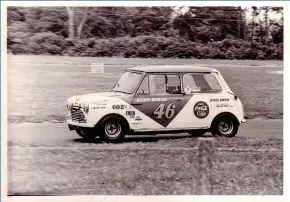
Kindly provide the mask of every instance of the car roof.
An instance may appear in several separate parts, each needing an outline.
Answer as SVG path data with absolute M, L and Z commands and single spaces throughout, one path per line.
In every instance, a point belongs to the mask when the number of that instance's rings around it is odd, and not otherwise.
M 155 65 L 151 65 L 149 66 L 138 66 L 129 68 L 126 70 L 133 71 L 137 71 L 155 73 L 184 73 L 191 72 L 206 73 L 210 73 L 218 71 L 216 69 L 202 66 L 194 65 Z

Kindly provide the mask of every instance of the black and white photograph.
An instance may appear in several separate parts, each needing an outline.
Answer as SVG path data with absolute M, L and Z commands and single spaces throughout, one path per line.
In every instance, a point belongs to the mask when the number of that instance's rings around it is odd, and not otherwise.
M 107 2 L 50 3 L 32 2 L 28 4 L 5 3 L 2 7 L 2 30 L 7 32 L 1 43 L 5 48 L 1 77 L 6 79 L 6 101 L 2 101 L 2 114 L 5 106 L 7 113 L 0 122 L 7 122 L 6 140 L 1 141 L 7 149 L 7 173 L 6 192 L 7 199 L 22 196 L 113 196 L 121 195 L 142 196 L 174 195 L 191 196 L 235 195 L 262 196 L 270 195 L 281 196 L 285 195 L 284 166 L 283 110 L 284 44 L 284 4 L 260 2 L 213 3 L 209 2 L 203 4 L 191 2 L 180 6 L 173 1 L 156 4 L 115 4 Z

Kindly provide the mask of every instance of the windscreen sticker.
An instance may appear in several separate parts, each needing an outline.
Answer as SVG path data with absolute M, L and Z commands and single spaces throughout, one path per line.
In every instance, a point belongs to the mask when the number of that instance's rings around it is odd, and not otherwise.
M 191 91 L 191 92 L 196 93 L 197 92 L 201 92 L 201 89 L 199 88 L 193 88 Z
M 209 112 L 209 108 L 208 104 L 202 101 L 197 102 L 194 106 L 194 109 L 193 110 L 196 117 L 202 119 L 208 116 Z
M 185 86 L 184 89 L 185 94 L 190 94 L 192 91 L 191 87 L 189 86 Z

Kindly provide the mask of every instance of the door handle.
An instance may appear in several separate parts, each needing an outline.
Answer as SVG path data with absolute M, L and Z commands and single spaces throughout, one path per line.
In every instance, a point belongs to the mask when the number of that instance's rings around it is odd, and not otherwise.
M 178 101 L 182 101 L 182 99 L 180 98 L 175 99 Z

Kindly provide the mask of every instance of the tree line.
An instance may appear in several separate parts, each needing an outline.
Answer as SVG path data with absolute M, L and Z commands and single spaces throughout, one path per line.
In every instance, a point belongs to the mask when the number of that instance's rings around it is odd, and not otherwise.
M 7 16 L 8 31 L 7 46 L 9 52 L 13 54 L 35 54 L 103 57 L 110 57 L 114 56 L 121 57 L 166 58 L 201 58 L 224 59 L 283 59 L 283 7 L 250 7 L 246 8 L 238 7 L 8 7 Z M 270 17 L 274 14 L 280 14 L 280 18 L 275 20 Z

